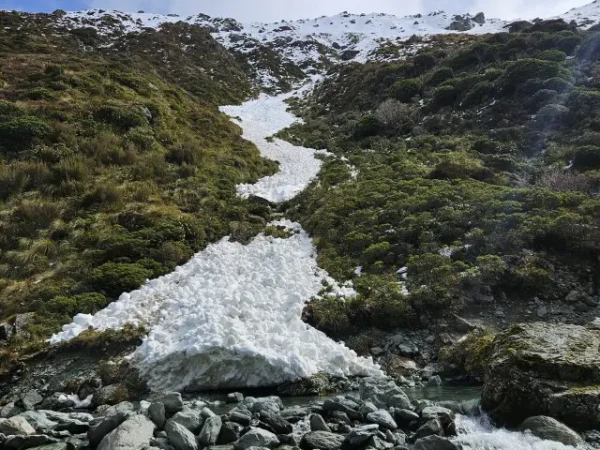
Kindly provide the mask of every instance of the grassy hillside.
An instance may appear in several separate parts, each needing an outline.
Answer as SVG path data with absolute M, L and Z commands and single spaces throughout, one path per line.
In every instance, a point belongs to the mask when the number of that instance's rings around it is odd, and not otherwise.
M 469 45 L 455 45 L 460 36 L 439 36 L 409 61 L 336 67 L 308 100 L 293 102 L 293 107 L 307 122 L 282 132 L 282 136 L 298 144 L 328 149 L 341 158 L 328 160 L 320 180 L 290 206 L 296 216 L 315 237 L 321 265 L 338 279 L 353 279 L 361 295 L 351 302 L 328 300 L 314 303 L 309 311 L 315 324 L 331 332 L 368 327 L 423 326 L 454 311 L 482 310 L 492 316 L 497 306 L 518 305 L 516 311 L 524 321 L 542 304 L 567 301 L 575 314 L 595 311 L 599 299 L 600 201 L 598 194 L 600 178 L 600 92 L 599 35 L 594 32 L 580 32 L 561 21 L 545 21 L 513 33 L 502 33 L 469 39 Z M 363 267 L 360 277 L 354 273 L 357 266 Z
M 257 233 L 264 225 L 264 211 L 235 196 L 236 183 L 250 182 L 275 171 L 275 164 L 261 158 L 256 148 L 240 138 L 240 129 L 219 112 L 216 105 L 235 103 L 250 94 L 251 86 L 233 57 L 199 27 L 178 24 L 136 35 L 121 35 L 112 46 L 91 29 L 63 30 L 53 16 L 0 13 L 0 322 L 14 320 L 16 314 L 31 313 L 26 330 L 0 350 L 3 363 L 44 346 L 43 340 L 78 313 L 95 313 L 123 292 L 135 289 L 146 280 L 173 270 L 209 243 L 231 233 L 240 238 Z M 183 52 L 182 40 L 190 46 Z

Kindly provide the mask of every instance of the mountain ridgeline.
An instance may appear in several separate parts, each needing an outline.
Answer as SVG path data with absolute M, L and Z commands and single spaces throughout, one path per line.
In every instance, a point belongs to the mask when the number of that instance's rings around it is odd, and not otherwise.
M 214 19 L 204 15 L 185 18 L 100 11 L 44 14 L 0 12 L 0 374 L 14 374 L 25 358 L 49 347 L 46 340 L 79 313 L 93 314 L 148 280 L 170 272 L 209 244 L 227 236 L 244 244 L 259 233 L 282 234 L 266 224 L 274 213 L 287 213 L 313 236 L 320 266 L 340 282 L 351 280 L 358 295 L 344 301 L 332 295 L 323 295 L 306 306 L 305 320 L 329 334 L 343 339 L 359 353 L 368 353 L 389 330 L 446 332 L 455 316 L 496 331 L 518 321 L 586 323 L 600 314 L 600 37 L 597 4 L 581 12 L 569 12 L 564 18 L 508 23 L 479 16 L 451 16 L 441 13 L 399 19 L 392 16 L 343 14 L 331 18 L 246 26 L 229 19 Z M 279 205 L 236 195 L 236 186 L 277 172 L 277 163 L 264 158 L 218 108 L 264 94 L 287 92 L 313 78 L 315 88 L 288 100 L 291 110 L 304 120 L 277 134 L 295 145 L 327 150 L 320 174 L 299 197 Z M 480 331 L 467 342 L 470 356 L 446 349 L 439 354 L 458 363 L 452 370 L 477 378 L 489 355 L 490 335 Z M 89 332 L 81 340 L 113 345 L 118 335 Z M 126 328 L 123 339 L 140 338 L 145 331 Z M 418 362 L 438 361 L 437 353 Z

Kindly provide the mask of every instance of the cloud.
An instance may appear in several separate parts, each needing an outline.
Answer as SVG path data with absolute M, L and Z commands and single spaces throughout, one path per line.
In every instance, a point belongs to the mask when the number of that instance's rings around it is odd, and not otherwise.
M 177 13 L 183 15 L 190 15 L 202 12 L 213 16 L 234 17 L 242 21 L 275 21 L 284 19 L 311 18 L 323 15 L 333 15 L 345 10 L 356 13 L 365 12 L 384 12 L 399 15 L 422 13 L 439 10 L 455 13 L 475 12 L 484 11 L 488 17 L 497 17 L 505 19 L 545 17 L 561 14 L 571 8 L 589 3 L 585 0 L 515 0 L 503 0 L 499 2 L 490 0 L 419 0 L 408 2 L 403 2 L 396 0 L 202 0 L 198 1 L 190 0 L 90 0 L 91 7 L 122 10 L 128 12 L 141 10 L 159 13 Z

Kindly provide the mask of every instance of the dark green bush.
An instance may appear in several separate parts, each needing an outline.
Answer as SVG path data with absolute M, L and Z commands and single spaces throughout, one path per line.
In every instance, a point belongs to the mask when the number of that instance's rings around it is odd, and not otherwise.
M 33 100 L 46 100 L 54 98 L 54 93 L 50 90 L 46 88 L 42 87 L 36 87 L 25 92 L 23 97 Z
M 595 170 L 600 169 L 600 148 L 594 147 L 584 147 L 586 148 L 581 148 L 576 151 L 573 161 L 573 166 L 578 169 L 583 170 Z
M 510 93 L 514 92 L 518 86 L 529 80 L 538 78 L 541 80 L 546 80 L 564 74 L 564 69 L 557 63 L 553 61 L 546 61 L 530 58 L 524 58 L 508 64 L 506 71 L 502 78 L 502 82 L 505 89 Z
M 357 124 L 353 135 L 357 138 L 361 138 L 368 137 L 376 135 L 383 129 L 383 125 L 379 119 L 374 115 L 368 115 L 361 118 Z
M 126 130 L 137 127 L 148 126 L 148 120 L 137 107 L 116 106 L 106 105 L 97 109 L 94 116 L 99 121 L 104 122 L 119 129 Z
M 109 262 L 102 265 L 92 271 L 90 279 L 91 285 L 99 292 L 104 292 L 108 297 L 116 298 L 122 293 L 131 291 L 139 288 L 146 280 L 152 276 L 152 271 L 138 264 L 130 264 Z
M 423 73 L 427 71 L 436 66 L 436 58 L 433 54 L 429 53 L 421 53 L 414 58 L 414 63 L 415 67 L 419 73 Z
M 476 84 L 466 95 L 462 101 L 462 107 L 469 107 L 480 104 L 487 100 L 491 100 L 497 92 L 494 84 L 487 81 L 483 81 Z
M 560 62 L 562 62 L 566 60 L 566 56 L 567 56 L 564 51 L 558 50 L 545 50 L 538 55 L 537 58 L 541 60 Z
M 449 67 L 442 67 L 434 72 L 427 81 L 427 85 L 435 87 L 444 82 L 448 80 L 453 78 L 454 76 L 453 70 Z
M 24 115 L 24 111 L 20 108 L 14 103 L 8 101 L 0 100 L 0 119 L 5 120 L 9 118 L 13 118 L 19 116 Z
M 458 89 L 453 85 L 448 84 L 440 86 L 434 91 L 433 100 L 434 104 L 441 107 L 445 106 L 449 106 L 454 104 L 459 94 Z
M 44 121 L 34 116 L 19 117 L 5 122 L 0 122 L 0 146 L 4 146 L 10 150 L 20 150 L 29 147 L 35 139 L 40 139 L 45 137 L 51 133 L 52 129 L 50 125 Z
M 391 87 L 390 92 L 391 97 L 402 102 L 407 103 L 411 102 L 414 97 L 421 95 L 422 87 L 422 83 L 420 79 L 412 78 L 414 79 L 403 79 L 398 81 Z

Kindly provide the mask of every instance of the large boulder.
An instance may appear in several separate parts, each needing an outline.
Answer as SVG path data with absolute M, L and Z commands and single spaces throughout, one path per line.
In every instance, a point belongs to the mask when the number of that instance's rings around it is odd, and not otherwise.
M 125 421 L 114 430 L 103 438 L 97 450 L 141 450 L 148 447 L 150 441 L 153 437 L 155 426 L 151 420 L 142 415 L 135 415 Z
M 14 416 L 9 419 L 0 419 L 0 432 L 8 436 L 15 435 L 34 435 L 36 431 L 23 416 Z
M 519 429 L 523 431 L 529 430 L 534 435 L 545 440 L 551 440 L 575 447 L 580 445 L 584 446 L 584 441 L 580 435 L 565 425 L 550 417 L 542 416 L 537 416 L 526 419 L 520 426 Z
M 543 415 L 553 417 L 575 428 L 586 429 L 600 427 L 600 417 L 597 413 L 600 407 L 600 330 L 585 326 L 541 323 L 530 323 L 513 326 L 497 336 L 492 345 L 492 352 L 482 394 L 482 407 L 495 421 L 505 425 L 517 426 L 529 417 Z
M 234 444 L 234 450 L 246 450 L 251 447 L 276 448 L 280 442 L 276 435 L 266 430 L 259 428 L 252 428 L 247 432 Z
M 170 421 L 165 428 L 165 429 L 169 443 L 177 450 L 198 450 L 198 445 L 195 435 L 185 427 L 176 422 Z
M 359 390 L 360 396 L 363 401 L 370 401 L 378 408 L 386 409 L 391 406 L 398 407 L 406 409 L 410 407 L 410 401 L 402 389 L 398 387 L 394 381 L 384 378 L 373 377 L 369 378 L 365 378 L 360 381 Z

